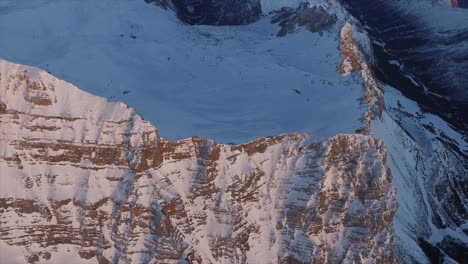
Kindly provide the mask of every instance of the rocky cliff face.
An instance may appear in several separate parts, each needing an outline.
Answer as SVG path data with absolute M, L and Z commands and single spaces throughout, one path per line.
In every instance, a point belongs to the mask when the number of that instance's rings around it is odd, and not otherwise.
M 164 104 L 166 99 L 189 97 L 211 110 L 225 110 L 217 101 L 248 101 L 243 106 L 235 105 L 237 115 L 227 116 L 225 111 L 207 123 L 218 130 L 222 119 L 232 122 L 229 128 L 249 123 L 233 133 L 273 126 L 280 121 L 296 119 L 297 123 L 315 123 L 323 129 L 339 124 L 347 130 L 330 129 L 334 133 L 359 133 L 318 138 L 305 134 L 291 134 L 259 139 L 243 145 L 225 145 L 196 137 L 180 141 L 169 141 L 160 137 L 157 130 L 128 107 L 89 95 L 39 70 L 2 61 L 0 66 L 0 259 L 6 263 L 117 263 L 256 263 L 323 263 L 348 262 L 393 263 L 463 262 L 468 248 L 467 223 L 467 140 L 460 132 L 466 124 L 460 119 L 451 125 L 404 96 L 395 89 L 422 88 L 418 71 L 404 66 L 423 65 L 412 57 L 380 57 L 389 44 L 405 49 L 405 39 L 391 34 L 424 27 L 397 19 L 406 26 L 391 27 L 382 37 L 371 33 L 380 25 L 370 23 L 400 18 L 399 13 L 365 1 L 340 1 L 368 7 L 361 14 L 351 5 L 346 7 L 364 24 L 364 28 L 335 1 L 299 5 L 299 0 L 274 2 L 262 1 L 262 6 L 274 10 L 287 4 L 292 8 L 284 8 L 251 25 L 240 27 L 187 26 L 159 9 L 127 2 L 101 1 L 103 14 L 91 0 L 75 3 L 60 1 L 35 10 L 28 4 L 14 5 L 9 17 L 0 16 L 2 29 L 13 34 L 2 42 L 3 55 L 46 68 L 63 77 L 84 80 L 98 88 L 90 91 L 108 90 L 130 96 L 150 109 L 138 108 L 146 115 L 179 108 Z M 260 97 L 290 109 L 300 101 L 286 101 L 288 96 L 275 86 L 277 82 L 312 108 L 283 115 L 271 123 L 262 123 L 264 116 L 277 116 L 277 112 L 266 112 L 251 120 L 240 118 L 251 113 L 241 110 L 251 105 L 262 110 L 262 102 L 239 99 Z M 432 77 L 449 76 L 443 72 L 463 63 L 460 42 L 466 35 L 461 30 L 447 30 L 439 48 L 452 54 L 453 63 Z M 193 92 L 172 94 L 172 88 L 183 87 L 164 78 L 165 73 L 180 69 L 186 62 L 190 67 L 190 78 L 209 73 L 210 77 L 186 87 Z M 229 11 L 217 3 L 210 20 L 206 20 L 206 9 L 199 8 L 185 23 L 218 25 Z M 38 28 L 12 26 L 29 17 L 52 27 L 44 31 L 45 44 L 25 33 L 24 37 L 16 32 L 36 32 Z M 304 86 L 297 86 L 294 75 L 280 75 L 276 68 L 265 68 L 265 76 L 252 61 L 264 63 L 278 62 L 281 67 L 308 77 Z M 214 99 L 211 89 L 202 89 L 214 76 L 223 79 L 222 90 L 236 90 L 225 97 L 209 100 L 194 95 L 203 93 Z M 101 42 L 117 44 L 87 53 L 73 53 L 61 59 L 54 54 L 102 45 L 84 41 L 107 35 Z M 410 11 L 427 12 L 426 1 L 393 1 Z M 103 66 L 99 74 L 83 70 L 83 59 L 102 56 L 92 62 Z M 251 57 L 223 52 L 239 49 L 255 54 L 276 53 L 274 57 Z M 66 14 L 73 10 L 72 23 L 65 19 L 49 22 L 50 12 Z M 84 38 L 75 39 L 75 32 L 69 36 L 72 47 L 62 41 L 69 28 L 82 30 Z M 262 85 L 282 100 L 250 93 Z M 261 83 L 235 83 L 227 89 L 227 83 L 237 79 L 253 80 L 253 75 L 260 76 Z M 191 64 L 189 55 L 197 55 L 197 45 L 210 51 L 192 59 L 203 63 Z M 185 12 L 192 12 L 188 3 L 214 5 L 214 1 L 178 1 L 187 3 Z M 174 1 L 148 1 L 174 10 Z M 188 123 L 192 115 L 177 124 L 184 130 L 196 123 Z M 232 78 L 221 73 L 238 68 L 239 74 Z M 97 26 L 104 19 L 109 23 L 98 31 L 86 24 Z M 137 82 L 160 70 L 151 82 Z M 444 27 L 459 20 L 437 20 Z M 232 39 L 268 46 L 241 45 Z M 164 86 L 171 87 L 171 95 L 160 93 Z M 157 89 L 144 90 L 137 96 L 138 89 L 157 85 Z M 153 65 L 140 64 L 141 61 L 162 61 Z M 184 79 L 188 72 L 180 71 L 176 78 Z M 436 69 L 429 60 L 423 69 Z M 59 52 L 47 53 L 51 46 L 59 48 Z M 329 105 L 337 114 L 327 116 Z M 236 62 L 223 68 L 223 60 Z M 37 50 L 22 47 L 19 43 L 26 43 Z M 79 65 L 67 71 L 71 61 Z M 357 96 L 345 92 L 357 88 Z M 134 76 L 131 82 L 120 76 Z M 188 108 L 198 115 L 200 108 Z M 435 106 L 431 112 L 446 110 Z M 122 34 L 122 24 L 130 29 Z M 164 56 L 146 57 L 159 52 Z M 363 111 L 352 111 L 357 104 Z M 182 38 L 164 38 L 179 34 Z M 62 61 L 51 69 L 47 66 Z M 132 44 L 126 49 L 115 48 Z M 425 46 L 428 42 L 413 42 Z
M 412 71 L 406 68 L 406 59 L 393 60 L 392 63 L 405 70 L 403 76 L 397 74 L 385 66 L 385 57 L 381 57 L 381 49 L 389 49 L 396 41 L 390 33 L 400 27 L 390 27 L 381 39 L 370 33 L 374 40 L 368 61 L 374 64 L 369 67 L 359 54 L 369 46 L 361 39 L 359 44 L 355 40 L 355 31 L 350 34 L 349 27 L 345 26 L 341 33 L 342 40 L 349 39 L 343 42 L 341 47 L 344 58 L 339 71 L 346 73 L 361 69 L 363 79 L 367 76 L 366 87 L 371 100 L 368 119 L 370 126 L 370 133 L 383 140 L 388 149 L 389 166 L 393 174 L 399 207 L 394 222 L 399 259 L 405 263 L 464 263 L 468 246 L 467 225 L 467 178 L 468 172 L 466 131 L 461 127 L 466 126 L 466 122 L 449 124 L 429 112 L 445 111 L 454 117 L 458 115 L 455 102 L 453 108 L 448 111 L 442 107 L 429 108 L 423 103 L 419 105 L 403 96 L 407 92 L 418 92 L 418 89 L 409 89 L 405 83 L 412 82 L 415 86 L 417 73 L 411 77 Z M 456 43 L 464 36 L 461 32 L 457 37 L 447 36 L 446 40 L 452 44 L 444 48 L 445 53 L 461 48 Z M 431 62 L 429 70 L 439 73 L 433 77 L 442 76 L 447 69 Z M 400 14 L 394 10 L 390 12 L 385 12 L 389 19 L 377 19 L 381 21 L 391 21 Z M 367 3 L 359 5 L 358 1 L 352 1 L 351 6 L 378 8 Z M 367 18 L 359 16 L 361 20 L 367 20 L 367 26 L 371 26 L 375 17 Z M 405 43 L 418 45 L 424 42 L 415 41 Z M 414 8 L 410 2 L 407 8 L 416 13 Z M 425 89 L 441 88 L 433 84 Z M 436 99 L 436 103 L 444 104 L 443 100 Z M 410 22 L 404 31 L 413 26 Z M 374 81 L 373 75 L 378 77 L 378 82 Z M 392 81 L 388 82 L 387 76 L 391 76 Z M 454 22 L 460 18 L 455 14 Z M 418 54 L 425 53 L 419 48 Z M 431 43 L 438 42 L 434 37 Z M 401 44 L 402 49 L 409 47 Z M 424 82 L 431 78 L 423 78 Z M 425 100 L 424 96 L 417 100 Z M 367 10 L 366 14 L 374 12 Z M 455 67 L 456 62 L 449 67 Z M 406 79 L 400 83 L 399 79 Z M 457 116 L 463 120 L 464 116 Z M 399 93 L 396 88 L 403 91 Z M 423 32 L 425 27 L 420 27 Z M 447 82 L 443 85 L 451 85 Z M 382 71 L 385 76 L 381 76 Z M 368 89 L 374 87 L 378 89 Z
M 0 173 L 0 242 L 0 253 L 11 255 L 12 262 L 47 263 L 73 259 L 78 262 L 165 263 L 187 262 L 200 263 L 248 263 L 260 261 L 278 263 L 369 262 L 392 263 L 396 258 L 392 223 L 396 207 L 392 178 L 387 166 L 385 148 L 381 142 L 367 135 L 339 135 L 323 141 L 306 134 L 293 134 L 261 139 L 242 145 L 229 146 L 196 137 L 172 143 L 159 137 L 157 130 L 122 103 L 112 103 L 84 92 L 39 70 L 2 61 L 0 65 Z
M 466 103 L 468 96 L 466 87 L 468 86 L 468 61 L 466 57 L 467 52 L 465 44 L 468 40 L 468 29 L 464 25 L 468 24 L 468 16 L 465 9 L 452 9 L 446 1 L 428 1 L 424 0 L 404 1 L 372 1 L 359 0 L 351 1 L 343 0 L 341 1 L 350 13 L 366 26 L 366 30 L 373 41 L 372 45 L 375 62 L 374 72 L 379 81 L 392 86 L 401 91 L 403 95 L 417 102 L 421 107 L 423 111 L 438 115 L 448 122 L 466 137 L 468 120 Z

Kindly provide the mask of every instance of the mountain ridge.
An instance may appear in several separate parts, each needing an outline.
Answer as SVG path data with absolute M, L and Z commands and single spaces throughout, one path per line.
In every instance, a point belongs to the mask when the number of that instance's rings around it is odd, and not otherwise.
M 303 134 L 293 134 L 261 139 L 237 146 L 220 145 L 197 137 L 176 142 L 168 142 L 158 136 L 157 130 L 124 105 L 86 95 L 43 72 L 1 61 L 3 111 L 0 122 L 10 124 L 0 128 L 2 144 L 2 186 L 1 195 L 2 223 L 0 239 L 11 247 L 26 246 L 22 252 L 29 263 L 51 263 L 67 255 L 63 248 L 75 253 L 74 259 L 95 260 L 101 263 L 120 261 L 181 261 L 236 262 L 253 261 L 257 253 L 279 261 L 351 261 L 364 258 L 393 262 L 395 249 L 391 221 L 396 209 L 390 173 L 385 164 L 385 150 L 381 141 L 365 135 L 339 135 L 323 142 Z M 81 98 L 75 105 L 81 105 L 82 100 L 97 107 L 96 100 L 105 106 L 92 109 L 82 106 L 83 112 L 73 113 L 73 106 L 61 108 L 69 104 L 68 93 Z M 70 112 L 69 116 L 55 116 L 50 107 Z M 292 240 L 286 238 L 289 232 L 307 232 Z M 41 104 L 42 100 L 31 100 L 31 89 L 35 98 L 50 99 L 51 104 Z M 370 210 L 366 225 L 362 225 L 363 210 Z M 296 250 L 301 247 L 309 248 L 304 253 Z M 224 246 L 228 242 L 239 251 Z M 349 177 L 356 177 L 351 183 Z
M 240 67 L 244 63 L 258 67 L 245 53 L 221 53 L 215 48 L 235 50 L 245 47 L 232 40 L 234 36 L 243 43 L 268 43 L 272 50 L 257 44 L 254 55 L 270 65 L 269 71 L 277 73 L 281 79 L 295 80 L 303 74 L 308 85 L 298 87 L 299 81 L 279 86 L 269 81 L 269 93 L 280 95 L 248 102 L 263 110 L 264 101 L 276 101 L 275 109 L 307 103 L 315 107 L 281 118 L 313 124 L 306 131 L 318 131 L 318 137 L 305 134 L 286 134 L 258 139 L 246 144 L 226 145 L 198 137 L 170 141 L 160 137 L 158 130 L 125 105 L 88 95 L 40 70 L 3 62 L 3 88 L 0 100 L 0 128 L 2 141 L 1 190 L 2 200 L 0 205 L 6 226 L 0 226 L 0 253 L 11 252 L 12 262 L 60 262 L 71 259 L 77 262 L 158 262 L 164 259 L 174 261 L 249 262 L 259 256 L 280 262 L 315 261 L 428 263 L 432 261 L 462 264 L 468 243 L 466 232 L 468 164 L 466 158 L 468 146 L 465 138 L 446 121 L 425 111 L 393 87 L 374 78 L 375 47 L 364 26 L 330 1 L 307 7 L 327 17 L 335 15 L 337 19 L 332 27 L 315 33 L 296 19 L 304 9 L 292 7 L 269 15 L 252 24 L 239 27 L 175 26 L 170 15 L 150 9 L 151 15 L 164 16 L 155 20 L 175 31 L 170 34 L 145 34 L 145 23 L 130 22 L 128 32 L 119 37 L 115 28 L 108 27 L 110 39 L 121 38 L 118 45 L 145 48 L 153 39 L 159 39 L 156 47 L 171 55 L 160 59 L 168 70 L 155 64 L 157 71 L 171 72 L 170 63 L 183 67 L 169 48 L 161 44 L 180 33 L 195 46 L 206 45 L 223 56 L 198 57 L 215 68 L 234 65 L 244 79 L 254 78 Z M 170 79 L 155 79 L 158 93 L 168 81 L 177 92 L 176 97 L 164 94 L 152 103 L 150 112 L 136 104 L 152 122 L 158 116 L 171 114 L 156 106 L 171 98 L 193 96 L 184 106 L 201 101 L 204 109 L 222 109 L 227 121 L 234 122 L 248 110 L 232 115 L 219 103 L 187 92 Z M 68 62 L 69 71 L 56 67 L 52 70 L 62 76 L 79 76 L 80 85 L 88 91 L 95 89 L 80 82 L 88 78 L 97 91 L 108 91 L 102 83 L 115 68 L 103 67 L 99 75 L 84 72 Z M 260 85 L 246 90 L 238 84 L 240 90 L 230 93 L 229 102 L 241 102 L 240 98 L 257 98 Z M 136 78 L 136 89 L 122 90 L 122 98 L 144 98 L 132 95 L 144 86 Z M 278 115 L 279 111 L 266 111 L 245 123 Z M 24 60 L 30 53 L 19 54 L 6 47 L 3 54 Z M 87 34 L 78 34 L 77 45 L 90 45 Z M 268 134 L 261 128 L 275 123 L 276 119 L 253 127 L 259 134 Z M 178 130 L 188 131 L 186 124 L 197 124 L 192 120 L 175 118 L 182 123 Z M 207 118 L 216 129 L 224 124 L 213 115 Z M 279 24 L 269 23 L 276 14 L 286 14 Z M 141 66 L 137 59 L 126 60 L 117 56 L 120 62 Z M 213 95 L 213 89 L 204 90 L 205 83 L 201 82 L 199 93 Z M 65 61 L 58 56 L 39 64 L 56 63 Z M 281 37 L 275 37 L 283 28 L 293 29 Z M 150 11 L 136 9 L 143 20 Z M 126 74 L 149 78 L 137 70 Z M 299 100 L 293 102 L 283 90 L 287 90 Z M 328 116 L 330 104 L 339 112 Z M 140 58 L 134 49 L 122 49 Z M 133 9 L 125 9 L 130 21 Z M 200 114 L 200 107 L 188 108 Z M 83 18 L 93 21 L 93 13 Z M 350 119 L 350 127 L 340 116 Z M 0 23 L 7 30 L 12 24 Z M 372 212 L 369 218 L 364 218 L 365 212 Z M 45 235 L 52 230 L 59 235 Z M 91 52 L 82 57 L 93 58 Z M 236 75 L 221 75 L 229 79 Z

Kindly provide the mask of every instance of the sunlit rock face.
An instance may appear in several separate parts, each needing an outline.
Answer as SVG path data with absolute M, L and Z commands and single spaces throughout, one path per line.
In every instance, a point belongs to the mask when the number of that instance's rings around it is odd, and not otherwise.
M 133 110 L 120 103 L 112 103 L 85 93 L 41 70 L 0 61 L 0 93 L 2 102 L 0 116 L 0 167 L 1 177 L 0 202 L 1 218 L 0 237 L 2 252 L 17 252 L 11 256 L 20 262 L 41 263 L 56 263 L 66 259 L 105 263 L 155 263 L 164 262 L 243 263 L 269 259 L 276 263 L 346 262 L 350 263 L 362 260 L 378 263 L 393 263 L 396 259 L 392 221 L 397 208 L 391 174 L 386 163 L 386 151 L 383 143 L 369 135 L 338 135 L 326 140 L 319 140 L 307 134 L 292 134 L 260 139 L 241 145 L 224 145 L 198 137 L 174 142 L 162 139 L 155 128 L 135 114 Z

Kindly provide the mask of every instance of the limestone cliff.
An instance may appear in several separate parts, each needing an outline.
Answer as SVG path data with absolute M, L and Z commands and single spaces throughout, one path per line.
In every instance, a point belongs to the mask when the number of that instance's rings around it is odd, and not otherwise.
M 112 103 L 81 91 L 73 86 L 37 69 L 1 61 L 0 66 L 0 182 L 0 252 L 20 252 L 14 261 L 36 263 L 56 263 L 66 258 L 81 262 L 119 263 L 177 263 L 182 262 L 205 263 L 316 263 L 357 262 L 392 263 L 396 261 L 393 228 L 393 217 L 397 208 L 391 175 L 386 162 L 386 151 L 383 143 L 369 135 L 338 135 L 325 141 L 306 134 L 291 134 L 259 139 L 242 145 L 224 145 L 199 137 L 173 142 L 163 140 L 153 126 L 139 117 L 132 109 L 120 103 Z

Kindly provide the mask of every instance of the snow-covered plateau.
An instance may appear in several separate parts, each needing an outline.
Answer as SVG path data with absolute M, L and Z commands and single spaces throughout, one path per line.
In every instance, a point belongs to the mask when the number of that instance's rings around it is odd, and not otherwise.
M 463 127 L 435 111 L 425 111 L 429 105 L 404 95 L 407 88 L 402 82 L 386 82 L 375 73 L 381 59 L 375 52 L 376 43 L 386 48 L 385 38 L 377 39 L 363 19 L 342 0 L 247 0 L 243 1 L 159 0 L 42 0 L 30 1 L 0 0 L 0 97 L 0 263 L 432 263 L 464 263 L 468 249 L 468 145 Z M 419 13 L 421 21 L 441 8 L 441 14 L 453 14 L 454 19 L 438 24 L 431 29 L 451 36 L 461 27 L 467 10 L 451 9 L 448 1 L 434 3 L 422 11 L 417 8 L 430 0 L 402 3 L 398 10 Z M 459 52 L 464 50 L 461 41 L 444 42 L 452 59 L 464 68 Z M 423 88 L 438 82 L 422 82 L 424 74 L 409 67 L 400 72 Z M 402 68 L 409 64 L 408 57 L 393 56 L 389 64 Z M 467 76 L 457 76 L 454 82 L 459 93 Z M 240 11 L 246 17 L 231 18 Z

